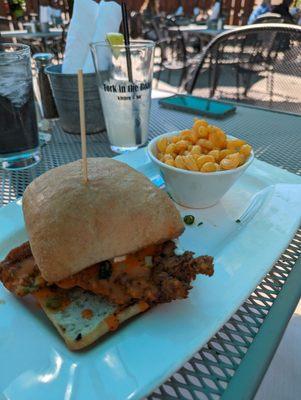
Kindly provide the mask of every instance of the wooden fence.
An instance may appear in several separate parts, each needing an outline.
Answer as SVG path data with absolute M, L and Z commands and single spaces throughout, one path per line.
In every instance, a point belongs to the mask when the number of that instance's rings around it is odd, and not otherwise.
M 246 23 L 249 15 L 252 11 L 255 0 L 223 0 L 223 12 L 226 17 L 226 23 L 233 25 L 242 25 Z M 197 2 L 198 7 L 203 10 L 207 10 L 211 8 L 215 0 L 200 0 L 196 1 L 192 0 L 182 0 L 184 11 L 186 15 L 192 15 L 194 6 Z M 178 8 L 179 2 L 176 0 L 159 0 L 160 11 L 168 13 L 173 13 Z M 37 12 L 38 3 L 43 4 L 51 3 L 51 0 L 26 0 L 28 7 L 27 6 L 29 12 Z M 139 11 L 145 0 L 127 0 L 126 2 L 130 10 Z M 68 0 L 61 0 L 60 2 L 67 6 Z M 6 0 L 0 0 L 0 3 L 4 3 Z
M 223 12 L 226 17 L 226 23 L 233 25 L 242 25 L 246 24 L 248 17 L 251 13 L 254 6 L 255 0 L 223 0 Z M 178 1 L 174 0 L 159 0 L 160 7 L 160 11 L 168 13 L 173 13 L 178 7 Z M 192 15 L 194 6 L 196 2 L 192 0 L 182 0 L 185 15 Z M 127 2 L 129 9 L 137 11 L 140 9 L 142 4 L 143 4 L 144 0 L 127 0 Z M 203 10 L 207 10 L 211 8 L 214 3 L 214 0 L 198 0 L 197 3 L 198 7 Z

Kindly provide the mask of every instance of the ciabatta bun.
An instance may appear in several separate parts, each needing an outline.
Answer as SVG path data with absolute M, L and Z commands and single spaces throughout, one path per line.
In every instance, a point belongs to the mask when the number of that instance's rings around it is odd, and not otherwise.
M 179 213 L 167 194 L 157 188 L 144 176 L 124 163 L 108 158 L 89 158 L 88 163 L 88 172 L 89 180 L 88 184 L 83 184 L 80 160 L 50 170 L 33 181 L 26 189 L 23 198 L 23 210 L 26 226 L 33 255 L 44 279 L 50 282 L 55 282 L 68 277 L 95 263 L 134 252 L 147 246 L 178 237 L 184 229 L 183 223 Z

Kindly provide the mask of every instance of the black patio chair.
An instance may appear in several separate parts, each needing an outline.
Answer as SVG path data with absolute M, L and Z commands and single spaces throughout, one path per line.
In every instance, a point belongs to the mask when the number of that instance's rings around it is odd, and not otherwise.
M 282 107 L 288 110 L 296 110 L 301 111 L 301 95 L 298 99 L 298 94 L 301 81 L 301 27 L 287 24 L 272 23 L 270 24 L 260 24 L 241 27 L 222 34 L 213 39 L 205 49 L 201 57 L 201 61 L 188 80 L 185 86 L 189 93 L 196 93 L 198 88 L 199 93 L 206 85 L 199 83 L 207 73 L 209 97 L 220 97 L 276 108 Z M 215 95 L 219 87 L 220 96 Z M 225 89 L 221 92 L 222 87 L 231 89 Z
M 160 53 L 158 65 L 157 88 L 162 74 L 165 70 L 167 73 L 167 83 L 170 83 L 173 76 L 177 73 L 179 74 L 178 84 L 177 87 L 179 91 L 182 87 L 182 85 L 186 78 L 189 66 L 186 45 L 183 33 L 174 18 L 164 17 L 153 19 L 154 31 L 158 36 L 156 46 Z M 170 27 L 176 28 L 173 31 L 169 30 Z
M 62 32 L 60 36 L 52 38 L 50 38 L 46 41 L 45 42 L 45 47 L 46 47 L 45 51 L 49 52 L 54 54 L 55 58 L 58 62 L 62 62 L 65 50 L 67 33 L 68 26 L 63 23 L 59 25 L 62 30 Z
M 263 15 L 258 16 L 254 22 L 254 24 L 265 23 L 279 23 L 284 22 L 284 19 L 280 14 L 276 13 L 268 12 L 270 13 L 261 14 Z
M 0 16 L 0 31 L 7 31 L 11 30 L 12 27 L 13 29 L 13 24 L 11 19 L 7 17 Z

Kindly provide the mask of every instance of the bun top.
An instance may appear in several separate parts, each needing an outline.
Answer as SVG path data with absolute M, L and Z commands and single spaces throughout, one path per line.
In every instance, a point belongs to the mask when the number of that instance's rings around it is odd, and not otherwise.
M 26 189 L 23 198 L 23 211 L 31 248 L 34 257 L 43 277 L 49 282 L 54 282 L 68 277 L 95 263 L 134 252 L 144 247 L 178 237 L 184 230 L 183 222 L 178 211 L 166 193 L 156 187 L 144 176 L 126 164 L 109 158 L 89 158 L 88 163 L 88 170 L 89 180 L 88 184 L 83 184 L 80 160 L 50 170 L 33 181 Z

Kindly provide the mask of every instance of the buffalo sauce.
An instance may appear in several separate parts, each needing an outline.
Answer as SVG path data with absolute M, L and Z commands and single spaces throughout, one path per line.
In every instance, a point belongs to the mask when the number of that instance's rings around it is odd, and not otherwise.
M 105 320 L 104 320 L 107 325 L 109 330 L 111 331 L 115 331 L 119 326 L 119 322 L 118 318 L 114 315 L 111 315 L 107 317 L 106 316 Z
M 81 313 L 82 318 L 90 320 L 93 316 L 93 311 L 90 309 L 84 309 Z
M 35 292 L 35 296 L 40 300 L 42 301 L 51 296 L 54 295 L 55 292 L 53 291 L 49 288 L 43 288 L 39 290 L 40 291 Z
M 129 273 L 133 272 L 134 274 L 136 268 L 145 266 L 145 257 L 150 256 L 152 256 L 158 252 L 158 246 L 154 245 L 151 245 L 135 253 L 127 255 L 125 259 L 125 260 L 113 263 L 113 269 L 115 267 L 123 266 L 123 271 Z
M 135 253 L 130 254 L 126 256 L 119 261 L 111 261 L 112 268 L 112 272 L 109 278 L 105 279 L 101 278 L 99 272 L 100 264 L 96 264 L 83 270 L 64 280 L 57 282 L 57 285 L 62 288 L 66 289 L 78 286 L 97 294 L 101 295 L 109 299 L 116 304 L 125 305 L 132 299 L 127 289 L 121 281 L 124 275 L 131 279 L 143 282 L 143 286 L 147 286 L 150 278 L 151 268 L 145 264 L 145 258 L 159 253 L 162 245 L 151 245 Z
M 49 288 L 43 288 L 38 291 L 34 293 L 34 295 L 38 300 L 40 303 L 44 303 L 45 306 L 49 309 L 57 312 L 62 311 L 71 303 L 71 300 L 61 291 L 52 290 Z
M 150 308 L 150 305 L 147 303 L 143 301 L 140 301 L 138 304 L 139 309 L 142 313 L 143 312 Z

